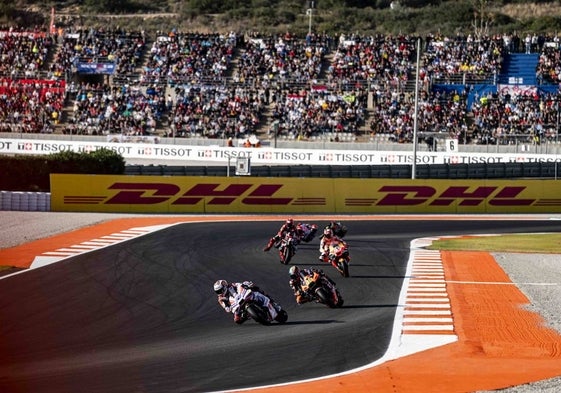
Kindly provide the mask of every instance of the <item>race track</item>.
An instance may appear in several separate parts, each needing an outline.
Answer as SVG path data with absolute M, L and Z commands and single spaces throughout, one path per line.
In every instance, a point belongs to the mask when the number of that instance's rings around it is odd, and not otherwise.
M 288 285 L 288 267 L 280 264 L 274 249 L 265 254 L 262 249 L 268 238 L 278 229 L 279 221 L 180 224 L 142 237 L 68 259 L 62 262 L 0 280 L 0 338 L 0 392 L 124 392 L 205 392 L 281 383 L 336 373 L 362 366 L 382 357 L 390 341 L 395 313 L 408 259 L 410 241 L 416 237 L 477 233 L 544 232 L 561 230 L 561 221 L 422 221 L 392 221 L 348 221 L 349 231 L 347 238 L 352 255 L 351 278 L 342 278 L 329 265 L 323 268 L 337 283 L 345 300 L 344 308 L 332 310 L 317 304 L 296 305 Z M 252 280 L 265 289 L 288 310 L 289 320 L 285 325 L 261 326 L 252 321 L 238 327 L 217 304 L 211 285 L 218 278 L 229 280 Z M 292 264 L 302 266 L 321 266 L 318 260 L 318 238 L 300 247 Z

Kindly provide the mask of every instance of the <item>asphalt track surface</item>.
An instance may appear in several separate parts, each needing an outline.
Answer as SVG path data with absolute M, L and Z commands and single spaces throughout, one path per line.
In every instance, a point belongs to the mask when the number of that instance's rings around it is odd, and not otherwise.
M 351 278 L 343 278 L 332 268 L 318 262 L 318 239 L 300 246 L 292 265 L 322 267 L 337 283 L 346 302 L 342 309 L 330 309 L 318 304 L 296 305 L 288 285 L 288 267 L 280 264 L 274 249 L 267 253 L 261 251 L 269 236 L 278 229 L 279 222 L 188 223 L 178 225 L 122 243 L 0 280 L 0 336 L 0 392 L 82 392 L 209 392 L 288 382 L 341 372 L 365 365 L 382 357 L 390 341 L 394 317 L 409 254 L 410 241 L 417 237 L 489 233 L 561 231 L 561 221 L 420 221 L 349 221 L 348 241 L 352 255 Z M 252 321 L 239 326 L 218 305 L 211 284 L 220 277 L 229 280 L 252 280 L 265 289 L 287 309 L 290 318 L 285 325 L 262 326 Z

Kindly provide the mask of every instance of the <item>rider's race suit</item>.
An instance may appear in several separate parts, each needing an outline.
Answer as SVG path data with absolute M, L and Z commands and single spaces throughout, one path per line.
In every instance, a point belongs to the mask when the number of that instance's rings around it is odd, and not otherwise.
M 297 304 L 302 304 L 308 302 L 310 299 L 302 289 L 302 282 L 304 281 L 305 277 L 309 275 L 313 275 L 313 269 L 307 269 L 301 268 L 303 269 L 299 269 L 298 276 L 290 279 L 289 284 L 293 291 L 296 299 Z
M 247 281 L 240 283 L 229 283 L 226 295 L 218 295 L 218 303 L 223 307 L 226 312 L 232 312 L 234 315 L 234 322 L 240 324 L 246 321 L 247 317 L 242 315 L 240 307 L 236 307 L 241 300 L 250 300 L 263 307 L 269 310 L 270 320 L 274 320 L 278 313 L 269 297 L 260 292 L 258 287 L 254 286 L 253 282 Z
M 300 240 L 308 241 L 310 240 L 306 240 L 310 234 L 312 232 L 313 228 L 310 224 L 304 223 L 299 223 L 298 225 L 297 223 L 296 231 L 297 235 Z
M 302 284 L 307 276 L 313 276 L 314 273 L 319 273 L 322 279 L 329 282 L 330 286 L 334 290 L 335 286 L 335 282 L 328 277 L 322 270 L 313 268 L 309 269 L 301 268 L 298 273 L 298 276 L 290 279 L 289 284 L 293 291 L 296 299 L 297 304 L 302 304 L 310 301 L 310 298 L 306 292 L 302 288 Z
M 264 249 L 264 251 L 269 251 L 271 247 L 275 246 L 277 249 L 280 244 L 280 240 L 283 239 L 286 234 L 291 234 L 293 235 L 295 239 L 299 239 L 296 232 L 296 227 L 293 225 L 289 225 L 285 223 L 281 227 L 275 236 L 272 237 L 267 244 Z
M 319 249 L 320 253 L 319 259 L 324 262 L 328 262 L 329 260 L 329 248 L 330 244 L 335 243 L 342 241 L 341 239 L 334 235 L 333 235 L 329 238 L 323 236 L 320 241 L 320 245 Z

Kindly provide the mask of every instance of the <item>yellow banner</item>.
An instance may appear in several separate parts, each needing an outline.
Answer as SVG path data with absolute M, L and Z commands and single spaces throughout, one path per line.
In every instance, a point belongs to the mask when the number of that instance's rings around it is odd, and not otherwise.
M 157 213 L 372 213 L 561 213 L 561 182 L 553 180 L 494 180 L 376 179 L 221 177 L 212 177 L 85 175 L 72 175 L 52 174 L 51 179 L 51 211 Z

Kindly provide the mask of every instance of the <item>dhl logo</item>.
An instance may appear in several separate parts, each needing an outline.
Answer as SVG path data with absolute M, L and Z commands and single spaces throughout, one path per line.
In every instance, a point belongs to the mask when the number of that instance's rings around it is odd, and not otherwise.
M 168 202 L 174 205 L 195 205 L 204 200 L 207 205 L 229 205 L 236 201 L 246 205 L 298 205 L 319 206 L 326 205 L 326 196 L 297 198 L 275 196 L 284 185 L 280 184 L 233 184 L 223 185 L 219 183 L 198 183 L 183 193 L 180 186 L 170 183 L 132 183 L 117 182 L 106 188 L 117 192 L 112 196 L 64 196 L 64 203 L 69 204 L 144 205 L 151 205 Z M 349 197 L 345 199 L 345 206 L 412 206 L 425 204 L 431 206 L 449 206 L 456 202 L 459 206 L 477 206 L 486 201 L 491 206 L 530 206 L 537 200 L 521 198 L 520 194 L 525 190 L 526 186 L 450 186 L 441 191 L 434 187 L 423 185 L 383 185 L 377 190 L 377 194 L 382 194 L 380 198 L 355 198 Z M 545 203 L 551 206 L 553 201 L 538 200 L 539 205 Z M 561 200 L 556 199 L 554 205 L 561 205 Z
M 207 205 L 228 205 L 232 203 L 238 198 L 242 197 L 241 202 L 247 205 L 287 205 L 291 203 L 303 205 L 325 205 L 325 197 L 312 198 L 274 197 L 274 194 L 284 185 L 276 184 L 264 184 L 256 186 L 252 184 L 231 184 L 221 189 L 221 184 L 211 183 L 197 184 L 182 194 L 179 185 L 167 183 L 123 183 L 119 182 L 111 185 L 108 190 L 118 190 L 117 194 L 108 198 L 92 197 L 64 196 L 65 204 L 93 204 L 102 203 L 112 205 L 132 204 L 145 205 L 152 205 L 171 201 L 171 205 L 194 205 L 206 198 Z
M 435 197 L 437 190 L 429 186 L 384 186 L 378 191 L 388 193 L 376 204 L 381 206 L 396 205 L 415 205 L 427 203 L 432 206 L 449 206 L 456 200 L 460 206 L 479 206 L 483 201 L 488 200 L 489 205 L 498 206 L 527 206 L 532 204 L 536 200 L 532 199 L 521 199 L 517 196 L 527 187 L 521 186 L 507 186 L 503 187 L 489 186 L 479 186 L 470 191 L 470 187 L 466 186 L 451 186 Z

